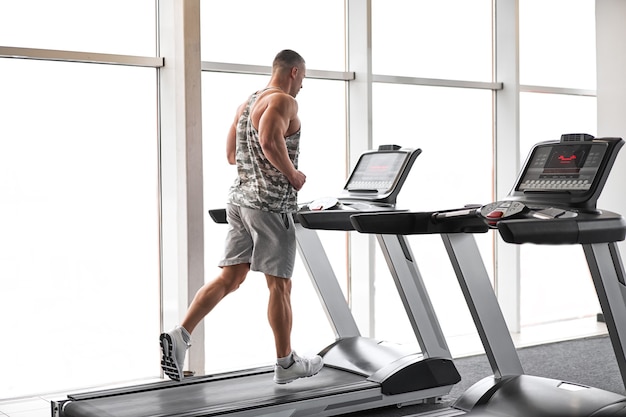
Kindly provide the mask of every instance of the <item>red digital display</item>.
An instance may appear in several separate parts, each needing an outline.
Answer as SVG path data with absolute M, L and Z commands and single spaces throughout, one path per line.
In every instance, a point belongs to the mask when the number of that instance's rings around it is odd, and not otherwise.
M 552 151 L 545 166 L 544 173 L 577 173 L 582 166 L 584 165 L 587 154 L 588 155 L 590 146 L 586 145 L 581 146 L 555 146 Z
M 584 192 L 591 188 L 607 147 L 601 144 L 581 143 L 562 143 L 554 145 L 537 147 L 532 154 L 525 169 L 523 177 L 516 189 L 521 191 L 546 192 L 573 192 L 577 191 Z
M 561 163 L 567 164 L 577 159 L 576 155 L 574 155 L 567 157 L 561 155 L 557 158 L 561 161 Z

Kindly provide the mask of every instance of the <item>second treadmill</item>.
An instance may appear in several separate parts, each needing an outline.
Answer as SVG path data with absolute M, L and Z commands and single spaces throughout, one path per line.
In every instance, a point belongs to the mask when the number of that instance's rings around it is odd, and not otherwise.
M 513 189 L 506 199 L 479 207 L 471 207 L 435 212 L 413 212 L 373 215 L 363 214 L 354 216 L 350 219 L 358 231 L 368 233 L 439 234 L 442 238 L 478 331 L 494 375 L 483 379 L 468 389 L 454 404 L 454 408 L 473 416 L 526 417 L 591 417 L 626 416 L 626 396 L 572 382 L 534 376 L 524 373 L 474 239 L 470 233 L 485 232 L 491 228 L 497 229 L 504 242 L 516 244 L 581 244 L 595 285 L 623 381 L 626 385 L 626 288 L 625 273 L 616 242 L 626 238 L 626 223 L 621 215 L 596 209 L 596 203 L 623 142 L 621 138 L 597 138 L 583 134 L 563 135 L 560 141 L 541 142 L 533 148 Z

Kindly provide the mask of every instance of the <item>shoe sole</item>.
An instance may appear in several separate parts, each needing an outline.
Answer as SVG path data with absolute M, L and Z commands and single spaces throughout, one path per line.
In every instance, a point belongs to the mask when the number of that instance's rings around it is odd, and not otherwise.
M 160 334 L 160 344 L 162 352 L 161 366 L 165 374 L 171 379 L 177 381 L 182 381 L 183 376 L 173 354 L 174 348 L 174 344 L 170 335 L 166 333 Z
M 309 378 L 316 375 L 320 372 L 323 367 L 323 364 L 321 368 L 314 373 L 310 375 L 306 375 L 295 377 L 291 379 L 278 381 L 279 380 L 274 379 L 274 381 L 276 384 L 283 385 L 287 384 L 302 378 Z

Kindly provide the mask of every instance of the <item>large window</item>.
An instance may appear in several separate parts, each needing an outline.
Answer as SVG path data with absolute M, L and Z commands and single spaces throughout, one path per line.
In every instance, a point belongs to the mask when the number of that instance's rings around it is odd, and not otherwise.
M 7 377 L 0 379 L 0 398 L 63 390 L 159 375 L 158 345 L 155 338 L 159 331 L 158 169 L 157 164 L 155 70 L 70 63 L 15 60 L 0 60 L 0 121 L 0 283 L 0 315 L 6 340 L 1 349 L 3 357 L 8 358 L 3 365 Z
M 18 1 L 0 0 L 0 46 L 7 46 L 27 48 L 42 48 L 69 51 L 95 52 L 102 53 L 153 56 L 156 48 L 155 23 L 156 25 L 155 0 L 118 0 L 96 1 L 70 0 L 22 0 Z
M 469 204 L 483 204 L 492 200 L 492 121 L 491 116 L 492 92 L 487 90 L 457 89 L 453 88 L 374 84 L 374 135 L 375 145 L 394 143 L 407 147 L 421 148 L 423 152 L 417 159 L 398 200 L 398 207 L 419 211 L 430 211 L 457 208 Z M 428 289 L 445 334 L 449 336 L 476 332 L 439 235 L 422 235 L 409 238 L 419 268 Z M 399 299 L 383 258 L 377 255 L 376 294 L 376 336 L 395 341 L 410 341 L 412 334 L 401 303 L 389 300 Z M 477 236 L 486 266 L 492 265 L 491 234 Z
M 372 0 L 372 60 L 373 72 L 378 74 L 447 79 L 482 81 L 490 81 L 492 76 L 492 29 L 491 0 L 418 0 Z
M 519 2 L 520 52 L 520 74 L 521 84 L 528 85 L 586 89 L 596 89 L 595 43 L 595 0 L 525 0 Z
M 547 323 L 561 320 L 595 316 L 599 311 L 599 306 L 585 259 L 582 250 L 578 245 L 567 246 L 524 245 L 520 248 L 521 258 L 521 325 L 529 325 Z M 558 140 L 562 133 L 583 133 L 596 134 L 596 97 L 584 97 L 568 95 L 523 93 L 520 100 L 521 138 L 521 156 L 525 158 L 535 143 L 547 140 Z M 555 296 L 563 291 L 567 291 L 567 297 Z
M 261 65 L 271 65 L 271 60 L 276 53 L 283 49 L 293 49 L 300 53 L 306 61 L 308 68 L 341 71 L 345 68 L 345 17 L 343 1 L 329 0 L 235 0 L 226 1 L 216 0 L 201 0 L 202 50 L 201 56 L 203 61 L 212 61 Z
M 417 159 L 398 200 L 398 207 L 419 211 L 427 211 L 456 208 L 469 204 L 484 204 L 492 200 L 493 143 L 492 90 L 375 83 L 373 89 L 373 140 L 375 145 L 394 143 L 407 147 L 421 148 L 423 152 Z M 492 81 L 492 1 L 481 0 L 467 1 L 449 0 L 445 1 L 373 0 L 372 5 L 372 67 L 375 74 L 486 82 Z M 475 329 L 440 236 L 409 236 L 416 262 L 425 282 L 444 333 L 448 336 L 475 333 Z M 375 310 L 375 337 L 406 343 L 416 342 L 383 257 L 379 250 L 376 257 Z M 476 236 L 489 273 L 493 264 L 492 237 L 491 233 Z
M 525 158 L 534 143 L 547 140 L 558 140 L 563 133 L 583 133 L 596 134 L 596 97 L 583 95 L 587 89 L 595 89 L 595 2 L 591 0 L 554 0 L 546 1 L 530 0 L 520 2 L 520 77 L 522 85 L 562 88 L 563 94 L 555 94 L 532 87 L 525 87 L 520 97 L 520 156 Z M 599 307 L 582 250 L 579 246 L 552 246 L 524 245 L 520 247 L 521 265 L 521 326 L 585 317 L 592 317 L 599 312 Z M 567 292 L 567 297 L 555 296 Z
M 159 232 L 156 73 L 155 69 L 74 63 L 0 59 L 0 230 L 0 315 L 4 333 L 13 341 L 0 348 L 5 361 L 6 378 L 0 378 L 0 399 L 159 376 L 158 347 L 154 340 L 159 331 Z M 26 0 L 17 2 L 0 0 L 0 47 L 30 48 L 62 51 L 153 56 L 156 50 L 156 12 L 154 0 L 91 2 L 76 0 Z

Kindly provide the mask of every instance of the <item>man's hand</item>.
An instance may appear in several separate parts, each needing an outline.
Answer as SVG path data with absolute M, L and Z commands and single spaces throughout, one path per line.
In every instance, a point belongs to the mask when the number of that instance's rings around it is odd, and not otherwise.
M 306 175 L 300 171 L 299 170 L 295 170 L 293 176 L 289 177 L 289 181 L 296 191 L 299 191 L 303 186 L 306 180 Z

